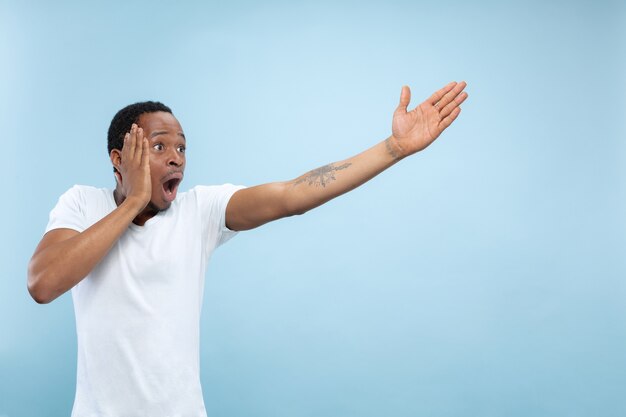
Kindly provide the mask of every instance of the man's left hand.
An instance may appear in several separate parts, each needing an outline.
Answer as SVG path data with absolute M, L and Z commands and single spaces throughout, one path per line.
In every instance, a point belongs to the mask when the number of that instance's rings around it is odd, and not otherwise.
M 436 92 L 429 98 L 411 111 L 407 111 L 411 96 L 409 86 L 403 86 L 401 93 L 400 102 L 394 113 L 392 124 L 392 138 L 394 145 L 401 150 L 401 157 L 405 157 L 422 150 L 431 144 L 458 116 L 461 110 L 460 105 L 469 95 L 464 91 L 466 82 L 451 82 Z

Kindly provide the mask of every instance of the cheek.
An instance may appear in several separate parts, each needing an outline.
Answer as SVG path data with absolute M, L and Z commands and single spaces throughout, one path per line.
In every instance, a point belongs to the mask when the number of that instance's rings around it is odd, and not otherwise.
M 159 159 L 159 155 L 155 155 L 154 153 L 151 153 L 149 159 L 150 172 L 152 177 L 154 177 L 157 172 L 159 171 L 159 167 L 163 166 L 162 165 L 162 161 Z
M 152 186 L 152 188 L 156 188 L 160 186 L 159 182 L 160 176 L 159 171 L 155 168 L 159 165 L 156 163 L 156 159 L 151 156 L 150 161 L 150 174 Z

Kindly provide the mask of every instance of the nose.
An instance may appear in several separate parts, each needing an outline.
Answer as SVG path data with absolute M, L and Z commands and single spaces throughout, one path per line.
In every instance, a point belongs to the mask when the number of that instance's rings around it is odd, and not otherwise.
M 173 149 L 169 152 L 168 157 L 167 164 L 170 166 L 181 167 L 184 163 L 184 155 L 180 153 L 177 149 Z

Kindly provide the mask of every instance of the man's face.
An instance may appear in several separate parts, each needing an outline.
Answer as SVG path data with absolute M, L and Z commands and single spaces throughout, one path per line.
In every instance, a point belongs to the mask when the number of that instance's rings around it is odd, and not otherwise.
M 178 121 L 172 114 L 165 112 L 153 112 L 140 115 L 137 125 L 144 130 L 144 137 L 148 139 L 150 155 L 150 171 L 152 190 L 151 200 L 149 205 L 160 211 L 169 208 L 176 196 L 178 187 L 183 178 L 184 170 L 186 161 L 185 154 L 186 140 L 181 126 Z

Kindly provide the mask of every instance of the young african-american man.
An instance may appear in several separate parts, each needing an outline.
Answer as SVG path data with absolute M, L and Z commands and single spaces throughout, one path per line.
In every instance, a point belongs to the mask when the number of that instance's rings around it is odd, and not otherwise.
M 28 290 L 37 303 L 48 303 L 71 289 L 76 319 L 78 350 L 76 392 L 72 417 L 110 416 L 115 417 L 206 416 L 199 376 L 199 323 L 206 266 L 213 251 L 237 232 L 252 229 L 274 220 L 306 212 L 357 187 L 404 158 L 426 148 L 456 119 L 467 96 L 464 82 L 452 82 L 436 92 L 420 105 L 409 111 L 410 89 L 402 87 L 400 102 L 393 115 L 391 136 L 354 157 L 318 168 L 290 181 L 270 183 L 246 188 L 228 184 L 220 186 L 197 186 L 182 194 L 177 191 L 184 175 L 186 139 L 181 126 L 168 107 L 158 102 L 137 103 L 120 110 L 113 119 L 108 134 L 108 149 L 116 181 L 115 190 L 76 185 L 62 195 L 51 213 L 45 233 L 28 266 Z

